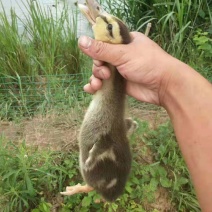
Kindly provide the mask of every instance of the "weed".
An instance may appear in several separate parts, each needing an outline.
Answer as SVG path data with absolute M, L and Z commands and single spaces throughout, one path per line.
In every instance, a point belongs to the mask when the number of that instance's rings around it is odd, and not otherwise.
M 202 32 L 202 30 L 200 29 L 198 30 L 197 30 L 196 34 L 195 34 L 193 39 L 195 43 L 198 48 L 197 48 L 200 52 L 203 58 L 204 57 L 211 59 L 212 57 L 212 40 L 209 36 L 209 32 Z
M 42 75 L 33 77 L 31 76 L 22 76 L 22 77 L 18 75 L 10 78 L 4 77 L 1 78 L 0 94 L 1 106 L 0 115 L 1 119 L 13 120 L 17 118 L 24 117 L 31 117 L 35 114 L 46 114 L 50 110 L 54 109 L 63 110 L 69 110 L 70 108 L 83 107 L 89 103 L 90 97 L 84 93 L 82 89 L 83 85 L 87 82 L 88 74 L 90 73 L 85 73 L 81 74 L 75 74 L 53 75 Z
M 56 18 L 51 10 L 46 10 L 41 7 L 40 4 L 35 1 L 27 1 L 27 3 L 21 2 L 28 14 L 22 19 L 18 17 L 13 9 L 11 9 L 11 22 L 4 9 L 0 16 L 0 46 L 1 50 L 0 55 L 0 70 L 1 76 L 17 76 L 15 75 L 24 76 L 34 76 L 48 74 L 72 74 L 80 72 L 83 61 L 77 42 L 77 13 L 73 11 L 71 16 L 67 5 L 65 5 L 60 15 L 58 15 L 59 11 L 56 12 Z M 18 27 L 18 20 L 22 22 L 24 29 L 22 33 L 19 32 Z M 0 2 L 1 6 L 3 7 L 2 3 Z
M 0 139 L 1 144 L 0 157 L 0 171 L 1 179 L 0 183 L 1 191 L 1 196 L 0 203 L 3 207 L 5 211 L 24 211 L 31 208 L 37 206 L 42 198 L 43 197 L 46 199 L 51 198 L 60 191 L 61 191 L 64 183 L 67 177 L 71 179 L 77 174 L 75 169 L 76 163 L 76 154 L 59 153 L 53 152 L 47 150 L 43 150 L 42 153 L 37 150 L 36 147 L 30 147 L 26 146 L 24 142 L 19 144 L 15 144 L 11 142 L 5 142 L 4 138 Z
M 173 202 L 176 204 L 177 211 L 186 211 L 184 210 L 193 211 L 198 211 L 200 210 L 190 178 L 189 173 L 187 169 L 176 140 L 172 126 L 169 124 L 159 126 L 157 130 L 150 130 L 146 135 L 145 141 L 146 145 L 150 147 L 155 154 L 155 159 L 160 166 L 165 168 L 159 169 L 160 177 L 159 182 L 162 187 L 168 188 L 172 197 Z M 156 174 L 157 177 L 157 171 Z
M 79 73 L 88 71 L 81 67 L 87 63 L 87 59 L 79 51 L 77 39 L 77 15 L 76 11 L 72 11 L 71 15 L 66 3 L 61 13 L 56 10 L 56 15 L 50 10 L 45 10 L 35 1 L 27 1 L 27 3 L 21 2 L 27 12 L 23 20 L 18 17 L 13 9 L 11 9 L 11 21 L 7 16 L 2 4 L 3 11 L 0 15 L 0 47 L 2 50 L 0 53 L 0 98 L 1 102 L 0 119 L 13 120 L 22 117 L 31 117 L 36 113 L 44 114 L 53 107 L 57 107 L 62 110 L 79 105 L 84 105 L 87 100 L 82 90 L 87 74 Z M 18 29 L 18 20 L 21 21 L 24 27 L 24 30 L 21 34 Z

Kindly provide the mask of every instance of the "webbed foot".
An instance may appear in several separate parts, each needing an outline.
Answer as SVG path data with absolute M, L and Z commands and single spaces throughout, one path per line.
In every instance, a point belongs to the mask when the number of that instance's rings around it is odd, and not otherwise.
M 135 121 L 130 117 L 131 118 L 126 118 L 125 121 L 126 128 L 127 130 L 127 134 L 130 135 L 134 133 L 134 132 L 138 127 L 138 123 Z
M 79 184 L 72 186 L 68 186 L 66 187 L 66 191 L 62 192 L 59 193 L 62 195 L 70 196 L 78 193 L 87 193 L 95 189 L 93 189 L 93 188 L 87 185 L 84 185 Z

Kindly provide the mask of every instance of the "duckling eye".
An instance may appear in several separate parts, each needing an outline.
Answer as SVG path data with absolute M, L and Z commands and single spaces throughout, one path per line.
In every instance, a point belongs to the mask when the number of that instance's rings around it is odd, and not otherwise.
M 108 24 L 107 27 L 107 28 L 110 32 L 113 28 L 113 25 L 112 24 Z

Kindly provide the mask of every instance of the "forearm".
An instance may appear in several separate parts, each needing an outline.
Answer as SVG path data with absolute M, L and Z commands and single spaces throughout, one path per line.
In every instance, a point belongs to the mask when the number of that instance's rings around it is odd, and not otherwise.
M 189 169 L 201 207 L 203 212 L 212 212 L 212 85 L 190 67 L 179 61 L 175 62 L 177 63 L 171 68 L 175 69 L 164 91 L 163 101 L 162 103 L 168 112 L 172 121 L 177 139 L 183 155 Z

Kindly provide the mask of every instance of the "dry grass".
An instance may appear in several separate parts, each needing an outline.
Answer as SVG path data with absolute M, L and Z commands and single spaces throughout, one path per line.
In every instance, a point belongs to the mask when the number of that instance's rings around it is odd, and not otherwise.
M 55 150 L 61 150 L 65 148 L 72 149 L 77 148 L 77 137 L 79 128 L 84 115 L 85 109 L 82 108 L 77 110 L 71 108 L 68 113 L 60 114 L 59 115 L 57 111 L 53 111 L 44 116 L 38 115 L 30 119 L 24 119 L 18 122 L 18 123 L 10 121 L 0 121 L 0 134 L 9 139 L 14 141 L 25 140 L 26 144 L 35 145 L 41 148 L 48 147 Z M 144 121 L 148 121 L 153 128 L 157 127 L 158 125 L 167 121 L 168 117 L 165 110 L 161 108 L 152 108 L 150 111 L 148 105 L 143 104 L 139 104 L 130 108 L 128 114 L 132 117 Z
M 165 212 L 172 212 L 176 211 L 171 203 L 170 196 L 167 190 L 161 187 L 159 187 L 155 193 L 155 200 L 157 200 L 153 203 L 147 203 L 146 207 L 149 208 L 153 209 L 157 209 L 158 211 Z
M 0 124 L 0 134 L 1 134 L 8 139 L 14 141 L 25 140 L 26 144 L 34 145 L 40 148 L 44 147 L 49 148 L 53 150 L 72 149 L 77 148 L 77 134 L 79 127 L 81 118 L 79 114 L 72 110 L 70 110 L 69 114 L 60 114 L 52 113 L 45 116 L 38 115 L 31 119 L 24 119 L 18 123 L 1 121 Z
M 55 111 L 49 112 L 46 116 L 38 115 L 31 118 L 23 119 L 19 122 L 5 121 L 0 121 L 0 135 L 3 135 L 10 140 L 15 142 L 19 140 L 25 140 L 26 144 L 35 145 L 41 148 L 46 147 L 56 150 L 60 150 L 64 148 L 72 149 L 77 147 L 77 137 L 79 128 L 85 112 L 85 109 L 81 108 L 76 110 L 72 108 L 68 113 L 60 114 Z M 163 108 L 154 107 L 150 110 L 148 105 L 141 103 L 130 107 L 128 114 L 132 117 L 138 119 L 142 121 L 146 121 L 150 123 L 151 127 L 155 128 L 160 124 L 165 122 L 169 120 L 168 116 L 166 112 Z

